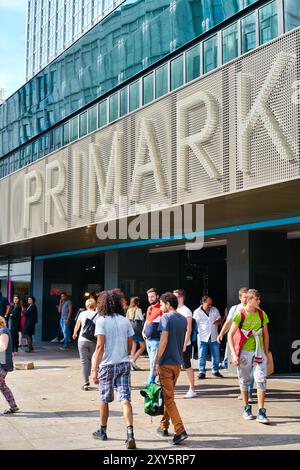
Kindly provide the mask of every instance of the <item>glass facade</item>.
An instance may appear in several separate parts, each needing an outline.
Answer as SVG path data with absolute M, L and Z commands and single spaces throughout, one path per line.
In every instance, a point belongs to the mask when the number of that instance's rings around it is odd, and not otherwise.
M 277 4 L 277 0 L 273 1 L 264 7 L 259 10 L 259 17 L 260 31 L 259 29 L 260 44 L 264 44 L 269 41 L 278 36 L 278 23 Z
M 294 0 L 285 0 L 284 6 L 285 26 L 285 30 L 288 31 L 297 27 L 300 25 L 300 13 L 299 2 Z
M 234 24 L 227 28 L 222 31 L 222 59 L 223 63 L 225 63 L 235 58 L 239 55 L 238 30 L 238 25 L 239 24 L 235 23 Z
M 241 20 L 241 27 L 242 41 L 241 39 L 242 47 L 242 53 L 245 53 L 255 48 L 256 46 L 256 14 L 254 13 L 247 16 Z
M 99 22 L 78 41 L 73 44 L 6 101 L 0 108 L 0 156 L 7 154 L 82 108 L 111 90 L 116 86 L 135 75 L 224 20 L 243 8 L 244 0 L 165 0 L 161 1 L 143 0 L 126 0 L 109 15 L 105 17 Z M 65 36 L 70 27 L 70 21 L 74 21 L 73 28 L 81 35 L 83 11 L 80 7 L 81 2 L 74 0 L 74 10 L 67 6 L 71 3 L 67 0 L 60 5 L 68 12 L 68 20 L 61 23 L 58 30 L 51 26 L 51 22 L 45 23 L 51 30 L 47 43 L 49 48 L 55 50 L 58 32 L 63 28 Z M 30 14 L 29 22 L 35 21 L 37 26 L 33 31 L 30 26 L 29 35 L 35 36 L 41 29 L 34 13 Z M 55 2 L 46 2 L 42 2 L 51 5 L 51 18 L 57 15 Z M 34 56 L 34 50 L 28 55 Z M 92 2 L 99 4 L 103 2 Z
M 183 85 L 184 81 L 183 64 L 183 55 L 182 55 L 171 61 L 171 90 L 173 90 Z
M 217 35 L 216 35 L 211 38 L 207 40 L 203 43 L 203 61 L 204 63 L 203 68 L 204 73 L 207 73 L 214 69 L 218 66 L 218 40 Z
M 6 258 L 0 258 L 0 291 L 4 297 L 8 298 L 8 301 L 11 302 L 14 295 L 18 295 L 22 298 L 26 297 L 30 294 L 31 276 L 31 258 L 21 258 L 9 260 Z
M 252 50 L 260 42 L 273 39 L 274 34 L 278 35 L 280 30 L 279 25 L 284 23 L 286 31 L 297 23 L 295 8 L 291 8 L 292 3 L 288 0 L 282 0 L 284 9 L 277 9 L 280 1 L 274 0 L 262 6 L 228 27 L 222 29 L 216 34 L 200 42 L 179 56 L 169 60 L 152 71 L 120 89 L 108 98 L 93 106 L 86 111 L 45 133 L 36 140 L 17 151 L 0 159 L 0 178 L 27 165 L 70 142 L 108 124 L 118 118 L 145 105 L 192 80 L 210 71 L 242 54 Z M 46 120 L 55 121 L 54 112 L 49 110 L 39 118 L 39 127 L 44 130 Z M 40 90 L 41 94 L 50 87 L 52 82 L 46 80 Z M 30 134 L 31 130 L 30 124 L 25 124 L 22 133 Z M 9 135 L 5 129 L 2 133 L 2 140 L 9 140 Z M 3 111 L 3 106 L 0 106 L 0 112 Z M 282 11 L 284 17 L 278 15 Z

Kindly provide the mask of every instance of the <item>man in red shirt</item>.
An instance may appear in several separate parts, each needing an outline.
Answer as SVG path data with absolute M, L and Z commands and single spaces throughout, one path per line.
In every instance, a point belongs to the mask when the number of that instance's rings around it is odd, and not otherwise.
M 156 352 L 159 344 L 160 338 L 160 332 L 158 328 L 159 326 L 162 313 L 157 289 L 152 288 L 147 291 L 148 299 L 150 306 L 148 307 L 146 319 L 142 334 L 145 340 L 148 354 L 150 361 L 150 371 L 149 376 L 147 381 L 147 385 L 155 382 L 155 378 L 154 373 L 154 361 Z

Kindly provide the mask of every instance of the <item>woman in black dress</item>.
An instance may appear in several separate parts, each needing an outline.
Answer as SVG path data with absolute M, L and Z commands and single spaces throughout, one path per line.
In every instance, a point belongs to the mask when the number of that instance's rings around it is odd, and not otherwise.
M 32 337 L 35 333 L 35 325 L 37 322 L 37 308 L 35 303 L 35 299 L 33 296 L 29 296 L 28 299 L 28 307 L 26 311 L 24 312 L 25 320 L 23 334 L 27 336 L 27 340 L 28 348 L 25 352 L 30 353 L 33 351 L 32 338 Z
M 13 301 L 10 312 L 8 318 L 8 326 L 10 330 L 11 334 L 12 342 L 12 349 L 13 355 L 17 355 L 18 351 L 19 339 L 19 333 L 21 326 L 21 310 L 22 312 L 20 301 L 20 297 L 17 295 L 15 295 Z

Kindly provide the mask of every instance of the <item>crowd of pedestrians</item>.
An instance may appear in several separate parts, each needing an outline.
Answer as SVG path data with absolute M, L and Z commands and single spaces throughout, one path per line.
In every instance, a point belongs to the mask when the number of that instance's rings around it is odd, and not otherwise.
M 243 418 L 247 420 L 255 419 L 251 407 L 254 382 L 257 388 L 258 404 L 257 421 L 264 424 L 270 423 L 264 408 L 269 348 L 268 317 L 260 307 L 260 295 L 256 289 L 241 288 L 238 293 L 240 303 L 230 308 L 225 323 L 209 295 L 203 297 L 198 308 L 193 313 L 185 304 L 185 293 L 182 288 L 159 295 L 157 289 L 152 288 L 147 291 L 149 306 L 144 318 L 138 297 L 132 297 L 129 302 L 119 289 L 101 292 L 97 297 L 91 295 L 77 316 L 72 340 L 78 340 L 78 347 L 82 369 L 83 381 L 82 390 L 89 390 L 90 381 L 99 386 L 100 400 L 99 429 L 93 433 L 94 438 L 108 440 L 107 429 L 110 403 L 114 400 L 114 393 L 118 392 L 118 399 L 122 402 L 126 431 L 126 448 L 132 449 L 136 448 L 133 426 L 133 414 L 131 400 L 131 372 L 140 370 L 137 362 L 146 349 L 149 357 L 149 374 L 144 387 L 159 382 L 162 387 L 164 402 L 164 413 L 157 431 L 161 436 L 168 436 L 171 421 L 175 431 L 172 442 L 175 446 L 189 437 L 187 433 L 174 398 L 174 390 L 182 368 L 186 371 L 189 387 L 184 397 L 189 400 L 197 397 L 194 371 L 192 364 L 193 344 L 197 342 L 199 365 L 198 380 L 206 379 L 206 364 L 209 351 L 212 359 L 212 376 L 219 379 L 224 378 L 219 370 L 228 368 L 229 359 L 236 366 L 243 406 Z M 15 295 L 12 305 L 8 305 L 0 293 L 0 390 L 10 405 L 7 411 L 12 413 L 18 410 L 12 394 L 5 383 L 6 374 L 12 369 L 12 357 L 18 350 L 22 310 L 19 296 Z M 62 293 L 58 307 L 60 318 L 60 331 L 63 335 L 64 348 L 68 347 L 70 336 L 70 324 L 73 306 L 67 295 Z M 35 300 L 31 295 L 23 315 L 25 319 L 23 331 L 27 338 L 28 350 L 33 350 L 32 337 L 37 319 Z M 220 345 L 227 332 L 228 340 L 223 361 L 220 363 Z

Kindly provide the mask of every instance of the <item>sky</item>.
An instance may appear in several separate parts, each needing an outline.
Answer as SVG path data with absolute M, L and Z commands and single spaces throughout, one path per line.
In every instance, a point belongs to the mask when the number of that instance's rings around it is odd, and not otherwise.
M 4 98 L 6 98 L 15 92 L 25 81 L 25 47 L 26 25 L 26 14 L 27 0 L 0 0 L 0 88 L 5 89 Z

